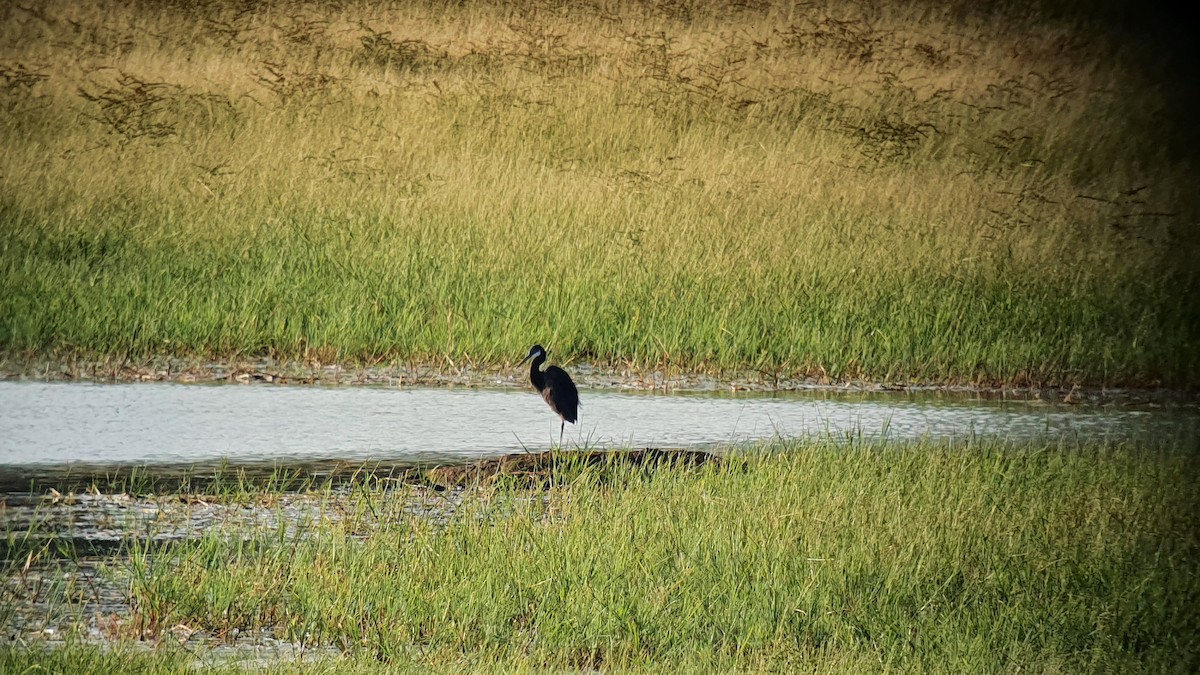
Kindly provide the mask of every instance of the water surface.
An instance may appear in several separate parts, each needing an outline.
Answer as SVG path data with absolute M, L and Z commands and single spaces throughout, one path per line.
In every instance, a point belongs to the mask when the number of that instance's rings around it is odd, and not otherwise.
M 229 385 L 50 383 L 0 381 L 0 468 L 57 466 L 184 465 L 227 460 L 231 465 L 335 460 L 408 462 L 459 461 L 514 452 L 545 450 L 558 442 L 559 421 L 534 391 L 521 389 L 477 389 Z M 1193 434 L 1200 430 L 1200 414 L 1191 407 L 1151 408 L 1052 405 L 927 394 L 838 394 L 827 391 L 775 395 L 651 394 L 584 389 L 580 424 L 567 427 L 565 445 L 704 448 L 771 438 L 825 436 L 903 439 L 979 436 L 1018 440 L 1048 437 L 1112 439 L 1134 435 Z

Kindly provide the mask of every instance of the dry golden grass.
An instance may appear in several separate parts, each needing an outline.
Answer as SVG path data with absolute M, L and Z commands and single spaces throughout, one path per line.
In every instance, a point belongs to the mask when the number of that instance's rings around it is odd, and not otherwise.
M 11 235 L 3 255 L 0 342 L 10 349 L 300 354 L 312 347 L 331 347 L 342 357 L 503 359 L 536 338 L 565 356 L 829 373 L 840 378 L 1191 382 L 1199 368 L 1191 309 L 1177 289 L 1196 287 L 1188 262 L 1196 249 L 1195 171 L 1172 156 L 1162 130 L 1164 94 L 1101 41 L 1074 26 L 977 20 L 958 8 L 829 3 L 797 7 L 764 3 L 723 10 L 685 3 L 599 7 L 556 5 L 449 7 L 347 3 L 331 6 L 290 1 L 264 4 L 59 3 L 9 8 L 0 35 L 0 65 L 4 70 L 0 223 Z

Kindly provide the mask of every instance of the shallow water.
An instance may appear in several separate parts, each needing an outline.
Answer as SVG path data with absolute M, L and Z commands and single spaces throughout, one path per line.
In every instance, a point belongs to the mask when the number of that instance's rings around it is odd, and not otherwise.
M 226 461 L 231 465 L 325 461 L 443 462 L 546 449 L 557 443 L 560 422 L 533 390 L 248 385 L 118 384 L 24 382 L 0 382 L 0 472 L 18 467 L 161 465 L 185 465 Z M 566 427 L 565 445 L 705 448 L 775 437 L 854 436 L 895 439 L 966 437 L 1109 439 L 1132 436 L 1198 435 L 1200 412 L 1192 406 L 1157 407 L 1087 406 L 992 400 L 942 394 L 801 392 L 776 395 L 748 394 L 656 394 L 584 389 L 580 424 Z

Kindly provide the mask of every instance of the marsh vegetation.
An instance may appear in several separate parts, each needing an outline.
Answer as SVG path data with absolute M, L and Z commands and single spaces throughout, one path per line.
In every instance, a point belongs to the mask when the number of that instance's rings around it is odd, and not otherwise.
M 1188 384 L 1200 373 L 1195 304 L 1196 172 L 1171 136 L 1167 83 L 1151 78 L 1136 52 L 1088 24 L 996 4 L 981 16 L 962 4 L 740 2 L 718 10 L 701 3 L 430 3 L 53 2 L 4 5 L 0 35 L 0 289 L 0 347 L 11 355 L 270 357 L 315 362 L 489 364 L 509 362 L 537 338 L 565 360 L 695 369 L 743 368 L 776 374 L 899 382 Z
M 500 373 L 538 340 L 577 373 L 587 361 L 600 373 L 755 373 L 756 380 L 1045 386 L 1193 386 L 1200 377 L 1196 150 L 1178 144 L 1179 102 L 1153 51 L 1054 3 L 739 2 L 457 3 L 45 0 L 0 6 L 0 373 L 159 379 L 218 372 L 238 380 L 342 382 L 342 371 L 368 374 Z M 186 672 L 263 666 L 223 660 L 222 647 L 274 639 L 302 658 L 268 665 L 274 672 L 595 671 L 1195 672 L 1200 666 L 1200 477 L 1195 438 L 1119 441 L 920 440 L 890 445 L 861 436 L 840 442 L 778 440 L 700 465 L 630 463 L 621 451 L 591 463 L 572 456 L 520 474 L 464 471 L 449 488 L 430 475 L 358 473 L 347 482 L 208 480 L 168 487 L 143 473 L 0 503 L 0 671 Z M 79 548 L 81 522 L 116 535 L 100 551 Z
M 310 660 L 275 666 L 286 672 L 439 668 L 520 671 L 566 670 L 857 671 L 993 672 L 1012 669 L 1075 672 L 1187 672 L 1197 667 L 1200 545 L 1196 509 L 1200 469 L 1189 445 L 1013 444 L 990 442 L 904 444 L 779 443 L 697 466 L 619 453 L 583 462 L 569 452 L 539 467 L 534 483 L 526 467 L 478 472 L 465 486 L 437 493 L 426 479 L 397 480 L 364 472 L 336 485 L 284 476 L 262 485 L 231 479 L 198 483 L 184 493 L 163 493 L 150 481 L 125 483 L 125 517 L 139 519 L 121 557 L 110 559 L 98 582 L 28 572 L 65 555 L 40 537 L 63 527 L 52 515 L 80 498 L 45 499 L 40 520 L 8 521 L 4 591 L 10 614 L 42 594 L 41 622 L 56 626 L 67 645 L 50 654 L 0 648 L 6 672 L 36 663 L 107 663 L 113 672 L 179 672 L 220 645 L 262 635 L 312 650 Z M 84 607 L 100 587 L 120 589 L 123 608 L 87 623 Z M 182 542 L 154 542 L 155 530 L 199 519 Z M 134 638 L 158 644 L 154 651 L 131 651 Z M 94 647 L 95 633 L 118 646 L 111 652 Z M 144 512 L 174 513 L 157 521 Z

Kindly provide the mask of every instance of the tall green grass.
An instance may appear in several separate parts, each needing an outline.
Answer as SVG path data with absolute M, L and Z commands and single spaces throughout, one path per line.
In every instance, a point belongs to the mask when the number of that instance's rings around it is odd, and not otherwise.
M 397 668 L 451 663 L 545 669 L 656 670 L 682 665 L 698 670 L 968 672 L 1192 672 L 1199 664 L 1200 544 L 1196 508 L 1199 465 L 1192 449 L 1058 444 L 1026 446 L 981 442 L 962 445 L 791 444 L 698 469 L 595 467 L 561 473 L 556 486 L 541 494 L 498 488 L 467 496 L 450 519 L 435 523 L 405 511 L 393 492 L 356 490 L 354 504 L 310 524 L 298 538 L 279 528 L 233 533 L 215 530 L 184 546 L 135 552 L 131 561 L 132 621 L 155 630 L 180 624 L 222 635 L 265 627 L 292 641 L 339 646 L 352 661 Z M 370 527 L 355 512 L 378 516 Z
M 252 6 L 48 2 L 33 9 L 9 8 L 0 39 L 0 348 L 91 355 L 271 356 L 323 360 L 505 362 L 537 340 L 562 358 L 891 380 L 1188 384 L 1200 373 L 1196 318 L 1196 173 L 1163 133 L 1165 92 L 1089 26 L 1023 17 L 1016 6 L 978 22 L 954 5 L 761 4 L 724 10 L 672 3 L 615 7 L 345 3 L 330 6 L 284 1 Z

